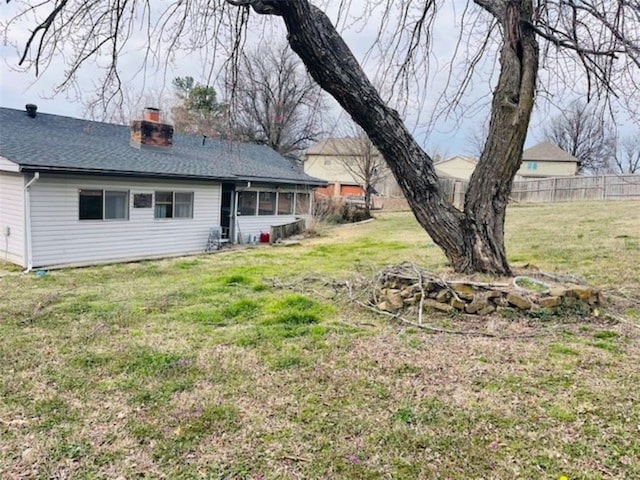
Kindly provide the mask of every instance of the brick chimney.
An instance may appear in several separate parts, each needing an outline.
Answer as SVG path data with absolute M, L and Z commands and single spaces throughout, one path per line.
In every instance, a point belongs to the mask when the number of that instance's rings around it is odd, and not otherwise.
M 161 122 L 161 111 L 156 108 L 148 107 L 144 109 L 143 120 L 133 120 L 131 123 L 131 133 L 130 142 L 131 146 L 141 149 L 152 149 L 162 151 L 170 151 L 173 144 L 173 136 L 174 130 L 172 125 L 166 124 Z

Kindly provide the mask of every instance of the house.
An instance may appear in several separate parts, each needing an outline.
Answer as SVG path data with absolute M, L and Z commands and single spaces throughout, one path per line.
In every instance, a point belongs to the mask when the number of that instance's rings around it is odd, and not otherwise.
M 515 180 L 523 180 L 530 178 L 572 176 L 576 175 L 580 161 L 551 142 L 543 142 L 523 151 L 522 164 L 516 175 Z M 465 156 L 453 156 L 434 165 L 439 176 L 468 181 L 479 160 Z
M 576 176 L 580 163 L 578 159 L 551 142 L 545 141 L 523 151 L 522 162 L 520 169 L 516 172 L 516 180 L 521 180 L 529 178 Z
M 246 242 L 275 226 L 289 223 L 301 218 L 310 221 L 313 189 L 327 184 L 302 172 L 286 159 L 266 146 L 174 134 L 172 126 L 161 123 L 156 110 L 147 108 L 143 120 L 133 121 L 131 127 L 39 113 L 35 105 L 28 105 L 26 111 L 0 107 L 0 253 L 3 259 L 27 268 L 92 264 L 197 253 L 205 250 L 211 228 L 220 229 L 231 242 Z
M 400 189 L 381 155 L 365 138 L 355 137 L 331 138 L 320 141 L 310 146 L 304 154 L 304 173 L 325 180 L 328 184 L 327 186 L 316 190 L 317 194 L 328 196 L 364 196 L 364 188 L 363 173 L 368 169 L 373 175 L 373 187 L 378 195 L 387 197 L 402 196 Z
M 437 173 L 440 177 L 446 177 L 459 180 L 469 181 L 470 178 L 477 164 L 478 160 L 467 156 L 457 155 L 440 161 L 435 163 L 434 166 Z

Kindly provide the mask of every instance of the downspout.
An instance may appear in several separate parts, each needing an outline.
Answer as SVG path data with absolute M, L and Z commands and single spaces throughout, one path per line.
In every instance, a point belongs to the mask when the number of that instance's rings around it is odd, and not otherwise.
M 32 178 L 24 187 L 25 197 L 25 233 L 27 261 L 27 267 L 26 272 L 30 272 L 33 267 L 32 255 L 31 222 L 30 188 L 35 183 L 39 180 L 40 176 L 39 172 L 36 172 Z

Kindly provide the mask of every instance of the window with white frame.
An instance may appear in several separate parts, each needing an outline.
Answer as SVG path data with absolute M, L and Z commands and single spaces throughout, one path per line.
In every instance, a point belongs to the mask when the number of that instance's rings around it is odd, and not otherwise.
M 120 191 L 96 189 L 79 189 L 79 220 L 124 220 L 128 219 L 129 211 L 129 191 Z
M 159 219 L 166 218 L 193 218 L 193 214 L 194 192 L 155 191 L 155 205 L 154 216 Z

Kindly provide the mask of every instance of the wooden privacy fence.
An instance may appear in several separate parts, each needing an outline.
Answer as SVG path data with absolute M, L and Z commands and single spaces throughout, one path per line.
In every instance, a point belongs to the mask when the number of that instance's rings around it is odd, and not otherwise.
M 511 194 L 511 200 L 517 202 L 547 203 L 592 200 L 611 200 L 640 199 L 640 175 L 606 175 L 575 177 L 558 177 L 514 182 Z
M 451 203 L 458 208 L 462 209 L 464 203 L 466 190 L 468 186 L 468 182 L 463 180 L 446 177 L 440 177 L 439 182 L 440 186 Z
M 634 174 L 623 174 L 619 175 L 608 175 L 547 178 L 514 182 L 510 198 L 511 202 L 534 203 L 546 203 L 597 200 L 640 200 L 640 175 Z M 464 205 L 465 195 L 469 182 L 450 178 L 440 178 L 440 184 L 447 197 L 456 207 L 460 208 Z

